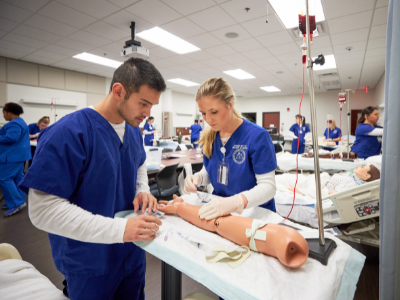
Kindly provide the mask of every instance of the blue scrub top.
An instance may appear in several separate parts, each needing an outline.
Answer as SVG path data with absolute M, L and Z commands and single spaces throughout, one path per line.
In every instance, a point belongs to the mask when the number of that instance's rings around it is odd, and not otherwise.
M 341 136 L 341 132 L 340 128 L 336 128 L 332 130 L 330 128 L 326 128 L 325 132 L 324 133 L 325 138 L 328 139 L 328 129 L 329 131 L 329 139 L 335 139 L 340 137 Z M 336 145 L 338 145 L 338 141 L 336 141 Z
M 302 126 L 301 125 L 300 136 L 299 133 L 299 124 L 295 123 L 290 127 L 289 131 L 293 132 L 297 137 L 300 137 L 299 150 L 299 154 L 303 153 L 304 151 L 305 145 L 304 147 L 305 139 L 305 134 L 311 131 L 308 125 L 306 124 Z M 292 154 L 297 153 L 297 148 L 298 140 L 297 138 L 292 140 Z
M 15 162 L 23 162 L 31 159 L 30 141 L 29 136 L 28 127 L 24 120 L 19 117 L 5 124 L 0 130 L 0 163 Z
M 218 167 L 218 163 L 223 161 L 223 156 L 221 152 L 222 143 L 218 132 L 214 141 L 212 154 L 210 158 L 204 156 L 203 161 L 205 167 L 209 175 L 210 180 L 214 188 L 213 194 L 223 197 L 228 197 L 251 189 L 256 186 L 256 174 L 260 175 L 274 171 L 277 167 L 276 157 L 274 147 L 269 133 L 263 128 L 244 119 L 243 122 L 236 130 L 229 139 L 225 146 L 226 151 L 225 158 L 225 162 L 229 164 L 228 185 L 218 183 L 217 177 Z M 267 202 L 272 199 L 265 199 Z
M 192 124 L 190 128 L 191 132 L 191 139 L 198 139 L 200 136 L 200 132 L 202 131 L 202 127 L 201 126 L 197 124 Z
M 42 131 L 40 130 L 39 126 L 35 123 L 30 124 L 28 126 L 29 130 L 29 134 L 32 135 Z M 37 138 L 31 138 L 31 140 L 32 140 Z
M 92 109 L 86 108 L 66 116 L 44 130 L 39 136 L 35 159 L 19 186 L 26 194 L 31 188 L 66 199 L 70 202 L 92 213 L 111 218 L 118 212 L 133 209 L 138 168 L 145 162 L 146 156 L 142 141 L 142 135 L 140 129 L 126 124 L 123 144 L 112 126 L 99 113 Z M 49 234 L 53 259 L 58 270 L 66 276 L 99 276 L 107 273 L 130 253 L 136 252 L 138 257 L 143 257 L 143 251 L 132 243 L 116 244 L 99 244 L 82 242 L 53 234 Z M 133 262 L 139 264 L 143 261 Z
M 144 140 L 146 145 L 147 144 L 151 143 L 151 142 L 154 138 L 154 134 L 149 134 L 151 135 L 145 135 Z M 144 130 L 146 130 L 150 132 L 154 131 L 154 129 L 152 128 L 154 128 L 152 124 L 146 123 L 144 126 Z
M 368 136 L 368 134 L 376 128 L 383 128 L 383 127 L 375 125 L 375 127 L 371 126 L 372 125 L 362 123 L 357 126 L 355 134 L 356 139 L 351 149 L 351 152 L 357 153 L 358 157 L 366 159 L 371 156 L 379 155 L 380 153 L 382 144 L 378 136 Z

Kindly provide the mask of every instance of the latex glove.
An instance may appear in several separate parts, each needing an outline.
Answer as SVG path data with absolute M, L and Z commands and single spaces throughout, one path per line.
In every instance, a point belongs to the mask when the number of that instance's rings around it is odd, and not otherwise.
M 202 182 L 202 176 L 199 174 L 201 173 L 196 173 L 193 175 L 189 175 L 185 178 L 184 185 L 184 192 L 185 194 L 196 193 L 197 191 L 197 185 L 200 185 Z
M 199 215 L 201 219 L 210 220 L 222 216 L 227 215 L 234 212 L 240 214 L 243 212 L 244 206 L 244 202 L 240 194 L 238 194 L 233 196 L 224 198 L 215 198 L 205 205 L 199 210 Z
M 35 134 L 35 137 L 38 137 L 40 133 L 41 132 L 39 132 Z

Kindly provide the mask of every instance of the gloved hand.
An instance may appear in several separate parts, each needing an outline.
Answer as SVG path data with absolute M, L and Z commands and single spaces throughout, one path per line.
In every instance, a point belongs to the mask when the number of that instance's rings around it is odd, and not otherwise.
M 202 176 L 199 174 L 201 173 L 196 173 L 193 175 L 189 175 L 185 178 L 184 185 L 184 191 L 186 194 L 195 193 L 197 192 L 197 185 L 200 185 L 202 182 Z
M 199 215 L 201 219 L 210 220 L 222 216 L 227 215 L 233 212 L 240 214 L 243 212 L 244 206 L 244 202 L 240 194 L 235 195 L 230 197 L 222 198 L 215 198 L 205 205 L 199 210 Z

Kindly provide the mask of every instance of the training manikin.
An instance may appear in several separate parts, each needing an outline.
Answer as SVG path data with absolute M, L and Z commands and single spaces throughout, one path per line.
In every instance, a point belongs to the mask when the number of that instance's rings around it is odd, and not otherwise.
M 199 212 L 200 207 L 183 202 L 183 200 L 174 195 L 174 202 L 160 201 L 161 204 L 156 209 L 168 214 L 177 214 L 185 220 L 198 227 L 212 232 L 216 232 L 223 237 L 239 245 L 252 246 L 251 244 L 255 242 L 255 246 L 258 252 L 276 257 L 283 265 L 293 268 L 297 268 L 302 266 L 307 260 L 309 251 L 308 245 L 304 237 L 295 230 L 289 227 L 275 224 L 268 224 L 256 229 L 261 233 L 266 232 L 266 240 L 260 240 L 255 237 L 254 241 L 246 234 L 246 230 L 249 231 L 258 220 L 230 215 L 220 217 L 210 220 L 200 219 Z

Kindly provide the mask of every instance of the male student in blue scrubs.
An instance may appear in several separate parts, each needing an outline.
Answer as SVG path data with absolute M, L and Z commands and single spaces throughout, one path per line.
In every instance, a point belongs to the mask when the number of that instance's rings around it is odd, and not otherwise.
M 24 192 L 29 193 L 29 211 L 32 223 L 37 227 L 48 232 L 54 261 L 57 268 L 65 277 L 66 281 L 64 292 L 72 299 L 144 299 L 145 272 L 146 266 L 145 252 L 131 242 L 141 240 L 152 241 L 161 223 L 157 218 L 143 215 L 127 219 L 114 218 L 115 213 L 125 210 L 138 210 L 142 204 L 142 211 L 156 211 L 156 199 L 150 194 L 145 163 L 146 156 L 143 145 L 141 132 L 138 126 L 150 113 L 152 106 L 158 104 L 161 92 L 167 88 L 161 74 L 149 61 L 132 57 L 121 65 L 114 73 L 109 93 L 100 103 L 68 115 L 43 131 L 39 136 L 35 159 L 20 185 Z
M 198 124 L 198 120 L 195 120 L 194 123 L 196 124 L 191 125 L 190 129 L 191 137 L 191 143 L 195 149 L 198 147 L 197 141 L 198 142 L 200 135 L 201 130 L 202 132 L 202 127 Z
M 24 120 L 19 116 L 23 113 L 23 109 L 20 105 L 10 102 L 5 104 L 4 108 L 2 110 L 4 119 L 8 121 L 0 130 L 0 186 L 2 190 L 6 204 L 2 204 L 1 208 L 8 210 L 3 214 L 6 217 L 13 215 L 17 213 L 26 206 L 25 199 L 25 195 L 22 190 L 18 188 L 18 185 L 22 179 L 25 162 L 31 158 L 28 127 Z

